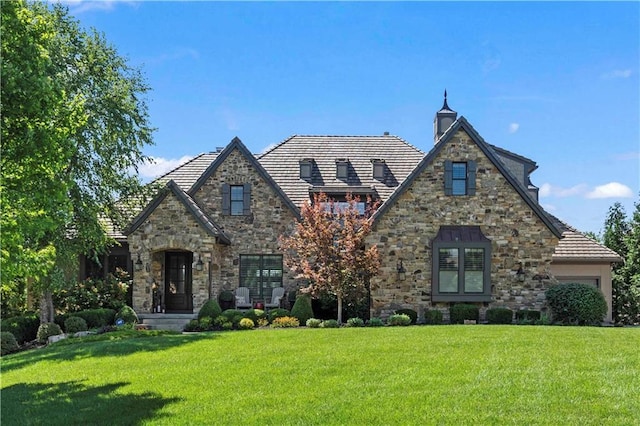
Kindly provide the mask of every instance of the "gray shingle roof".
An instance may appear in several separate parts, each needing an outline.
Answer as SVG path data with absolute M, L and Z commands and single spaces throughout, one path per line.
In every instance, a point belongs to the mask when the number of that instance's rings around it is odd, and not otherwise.
M 597 262 L 621 262 L 622 258 L 616 252 L 584 235 L 574 228 L 552 215 L 547 213 L 550 218 L 562 232 L 562 238 L 556 247 L 551 260 L 558 262 L 566 261 Z
M 172 180 L 182 189 L 186 191 L 193 185 L 209 166 L 218 156 L 220 152 L 213 152 L 209 153 L 203 153 L 163 175 L 155 179 L 152 183 L 165 184 L 171 180 Z
M 328 192 L 357 192 L 364 193 L 368 190 L 384 201 L 392 194 L 394 190 L 411 172 L 424 156 L 423 152 L 396 136 L 389 135 L 373 136 L 315 136 L 293 135 L 259 157 L 258 161 L 297 206 L 308 200 L 311 189 L 322 189 Z M 312 177 L 308 179 L 300 179 L 300 160 L 313 159 Z M 348 160 L 348 179 L 338 179 L 336 176 L 336 160 Z M 372 160 L 383 160 L 385 165 L 385 173 L 382 179 L 374 179 Z

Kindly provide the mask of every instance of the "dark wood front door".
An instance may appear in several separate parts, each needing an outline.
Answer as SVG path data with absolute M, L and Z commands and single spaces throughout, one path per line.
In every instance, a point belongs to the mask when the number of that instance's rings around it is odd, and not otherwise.
M 166 312 L 181 313 L 192 313 L 193 309 L 192 290 L 192 267 L 193 254 L 190 252 L 166 252 L 165 259 L 165 302 Z

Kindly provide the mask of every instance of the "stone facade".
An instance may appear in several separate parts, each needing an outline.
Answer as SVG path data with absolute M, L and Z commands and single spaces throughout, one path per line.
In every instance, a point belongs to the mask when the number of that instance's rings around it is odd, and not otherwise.
M 441 226 L 452 225 L 468 226 L 479 225 L 484 235 L 491 240 L 492 248 L 491 270 L 492 302 L 482 304 L 481 308 L 496 307 L 543 309 L 544 291 L 549 283 L 551 258 L 558 239 L 539 218 L 464 130 L 460 129 L 380 218 L 368 240 L 370 244 L 377 244 L 382 260 L 381 273 L 372 279 L 371 315 L 385 317 L 400 308 L 411 308 L 421 314 L 427 309 L 440 308 L 447 316 L 449 303 L 432 304 L 431 299 L 432 263 L 431 243 Z M 447 196 L 444 192 L 444 161 L 477 161 L 476 196 Z M 399 281 L 396 266 L 401 259 L 407 272 L 405 281 Z M 526 275 L 524 283 L 519 281 L 516 274 L 521 261 Z
M 292 231 L 297 217 L 274 189 L 255 169 L 239 149 L 234 149 L 223 164 L 218 167 L 192 197 L 204 212 L 209 215 L 231 240 L 231 245 L 221 244 L 198 223 L 186 207 L 173 193 L 169 193 L 147 218 L 128 238 L 133 260 L 139 253 L 143 266 L 142 270 L 134 272 L 133 307 L 139 314 L 152 311 L 152 297 L 154 287 L 164 296 L 165 252 L 170 251 L 193 252 L 192 278 L 193 310 L 195 314 L 209 298 L 217 297 L 223 289 L 233 290 L 239 286 L 239 255 L 244 254 L 280 254 L 278 247 L 278 236 Z M 249 215 L 237 216 L 223 215 L 221 210 L 222 202 L 221 186 L 224 182 L 231 185 L 251 183 L 251 206 Z M 293 277 L 285 271 L 282 283 L 286 289 L 295 287 Z M 203 270 L 197 270 L 196 263 L 199 258 L 203 263 Z

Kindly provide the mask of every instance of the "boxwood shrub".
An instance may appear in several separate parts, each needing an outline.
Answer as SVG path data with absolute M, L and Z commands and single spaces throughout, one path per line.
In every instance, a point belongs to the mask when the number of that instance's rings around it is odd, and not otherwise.
M 364 327 L 364 320 L 360 318 L 354 317 L 353 318 L 349 318 L 346 323 L 346 326 L 349 327 Z
M 297 318 L 300 324 L 306 324 L 307 320 L 314 317 L 312 308 L 311 297 L 308 295 L 299 295 L 296 300 L 291 310 L 290 315 Z
M 486 311 L 486 319 L 489 324 L 512 324 L 513 320 L 513 311 L 507 308 L 491 308 Z
M 411 324 L 411 319 L 408 315 L 404 314 L 392 314 L 387 320 L 387 324 L 390 326 L 407 326 Z
M 306 326 L 309 328 L 318 328 L 321 326 L 322 320 L 314 318 L 311 318 L 306 321 Z
M 534 324 L 541 319 L 541 312 L 536 310 L 530 310 L 522 309 L 524 310 L 519 310 L 515 312 L 515 318 L 517 324 Z
M 81 317 L 86 321 L 88 328 L 98 328 L 114 324 L 116 314 L 116 310 L 105 308 L 99 308 L 97 309 L 93 309 L 81 311 L 73 313 L 73 316 Z
M 23 315 L 3 319 L 0 326 L 3 332 L 4 331 L 12 333 L 18 343 L 21 344 L 35 340 L 37 335 L 38 328 L 40 324 L 39 316 L 35 313 L 28 313 Z
M 78 332 L 86 331 L 88 329 L 86 321 L 82 317 L 72 316 L 66 319 L 64 324 L 64 328 L 66 333 L 74 334 Z
M 37 333 L 37 340 L 41 343 L 45 343 L 48 341 L 48 337 L 62 334 L 62 330 L 58 324 L 54 323 L 44 323 L 39 326 Z
M 209 299 L 201 308 L 198 314 L 198 320 L 204 317 L 208 317 L 214 319 L 218 317 L 222 312 L 221 306 L 216 299 Z
M 416 311 L 412 309 L 399 309 L 395 311 L 395 314 L 399 314 L 401 315 L 403 314 L 409 316 L 410 320 L 411 320 L 411 324 L 416 324 L 418 315 Z
M 479 321 L 479 308 L 475 305 L 471 304 L 459 303 L 461 304 L 456 304 L 450 307 L 450 322 L 453 324 L 463 324 L 465 320 L 472 320 Z
M 322 322 L 321 325 L 322 328 L 339 328 L 339 323 L 334 319 L 327 319 Z
M 602 321 L 607 312 L 607 305 L 604 296 L 600 290 L 590 285 L 579 283 L 568 283 L 551 286 L 545 293 L 547 303 L 551 310 L 553 321 L 569 325 L 599 325 Z
M 126 323 L 124 324 L 137 324 L 138 322 L 138 317 L 136 313 L 133 308 L 127 305 L 126 305 L 121 308 L 119 312 L 117 313 L 116 318 L 121 319 Z
M 380 327 L 384 326 L 384 324 L 383 320 L 377 317 L 374 317 L 367 321 L 367 326 L 372 327 Z
M 443 323 L 443 315 L 441 311 L 436 309 L 431 309 L 433 310 L 429 310 L 425 311 L 424 315 L 425 319 L 425 324 L 434 325 L 439 325 Z
M 19 348 L 19 346 L 14 335 L 10 332 L 6 331 L 2 331 L 0 334 L 0 355 L 4 356 L 5 355 L 17 351 Z

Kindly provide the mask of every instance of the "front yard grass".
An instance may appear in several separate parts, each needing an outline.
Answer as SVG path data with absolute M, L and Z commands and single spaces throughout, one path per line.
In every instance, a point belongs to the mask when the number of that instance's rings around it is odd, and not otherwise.
M 613 328 L 513 326 L 416 326 L 408 327 L 320 329 L 261 329 L 251 331 L 173 335 L 55 344 L 43 349 L 2 357 L 1 425 L 56 424 L 146 424 L 187 425 L 206 424 L 311 425 L 316 424 L 349 425 L 433 424 L 622 425 L 640 424 L 640 328 Z

